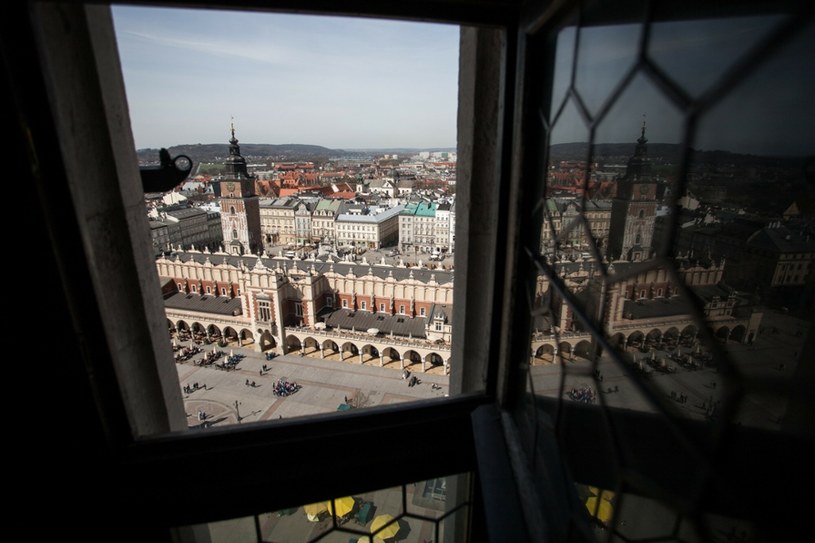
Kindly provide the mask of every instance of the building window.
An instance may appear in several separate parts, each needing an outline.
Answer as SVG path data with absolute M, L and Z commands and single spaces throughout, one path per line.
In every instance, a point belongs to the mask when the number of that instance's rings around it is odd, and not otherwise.
M 196 293 L 197 291 L 197 286 L 194 284 L 192 284 L 190 288 L 191 290 L 191 292 Z
M 399 314 L 404 315 L 405 313 L 405 305 L 400 305 L 399 308 Z
M 234 206 L 230 206 L 230 213 L 231 215 L 235 215 L 236 214 L 236 210 Z
M 222 287 L 221 290 L 221 295 L 226 296 L 227 292 L 227 291 L 225 287 Z
M 303 315 L 303 306 L 301 302 L 295 302 L 294 307 L 295 311 L 295 315 L 298 317 L 302 317 Z
M 238 233 L 236 229 L 233 229 L 232 232 L 232 238 L 234 239 L 238 239 Z
M 261 321 L 267 322 L 271 320 L 271 313 L 270 302 L 266 300 L 258 300 L 258 316 Z
M 367 305 L 366 301 L 362 301 L 361 304 L 361 310 L 367 310 Z
M 384 303 L 380 303 L 379 307 L 379 311 L 381 312 L 385 312 L 385 305 Z
M 211 294 L 211 287 L 209 286 L 206 287 L 206 292 L 207 294 Z
M 348 308 L 348 300 L 344 298 L 342 300 L 342 308 Z
M 424 317 L 426 312 L 425 308 L 423 307 L 421 307 L 420 310 L 420 316 Z

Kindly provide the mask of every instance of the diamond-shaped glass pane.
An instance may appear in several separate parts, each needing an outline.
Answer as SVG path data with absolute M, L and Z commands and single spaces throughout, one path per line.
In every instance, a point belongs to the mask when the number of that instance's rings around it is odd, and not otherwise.
M 362 521 L 359 525 L 370 531 L 371 523 L 377 516 L 386 515 L 396 518 L 404 513 L 402 498 L 402 487 L 394 487 L 390 488 L 377 490 L 355 495 L 362 502 L 362 507 L 369 506 L 369 510 L 365 517 L 360 519 Z
M 637 74 L 618 97 L 596 128 L 593 149 L 593 158 L 604 179 L 611 179 L 613 186 L 606 194 L 612 191 L 610 217 L 605 253 L 611 261 L 622 260 L 643 262 L 664 251 L 664 243 L 677 183 L 677 163 L 680 157 L 680 143 L 683 139 L 682 114 L 646 76 Z M 603 237 L 600 232 L 594 237 Z
M 784 157 L 811 156 L 813 150 L 809 134 L 815 120 L 815 110 L 810 100 L 815 92 L 815 80 L 811 77 L 802 77 L 801 67 L 809 65 L 815 41 L 815 24 L 811 24 L 795 35 L 772 57 L 764 63 L 758 64 L 748 77 L 733 87 L 722 100 L 700 118 L 695 141 L 695 147 L 701 151 L 723 151 L 729 153 L 757 155 L 751 164 L 739 156 L 737 160 L 723 161 L 722 167 L 732 168 L 720 172 L 735 181 L 733 168 L 753 169 L 740 184 L 742 189 L 752 181 L 761 179 L 768 181 L 766 172 L 759 157 Z M 757 193 L 752 187 L 750 191 L 740 190 L 734 203 L 738 204 Z M 769 203 L 776 203 L 780 196 L 791 199 L 789 194 L 782 196 L 777 186 Z M 765 207 L 762 211 L 771 211 Z
M 575 166 L 587 159 L 589 135 L 588 126 L 574 101 L 570 99 L 565 102 L 562 108 L 558 110 L 556 119 L 554 119 L 550 135 L 550 154 L 549 169 L 547 177 L 547 187 L 552 187 L 553 191 L 564 190 L 564 187 L 578 186 L 582 185 L 582 175 L 572 175 L 579 172 L 579 168 L 572 168 L 571 175 L 565 175 L 569 172 L 561 172 L 557 169 L 563 162 L 565 166 Z M 575 185 L 575 179 L 579 182 Z
M 463 474 L 437 478 L 406 485 L 406 497 L 407 513 L 418 516 L 434 518 L 440 517 L 466 502 L 469 495 L 469 475 Z
M 575 42 L 577 34 L 577 28 L 574 26 L 569 26 L 564 28 L 558 33 L 555 51 L 555 65 L 552 89 L 552 98 L 550 111 L 554 114 L 560 107 L 571 84 L 574 59 Z
M 698 97 L 715 83 L 736 63 L 744 58 L 746 54 L 764 39 L 783 21 L 784 17 L 776 15 L 765 15 L 761 16 L 739 17 L 685 21 L 657 22 L 652 24 L 648 50 L 648 56 L 689 94 L 694 97 Z
M 607 101 L 611 98 L 614 90 L 634 64 L 637 58 L 642 26 L 638 24 L 621 24 L 617 25 L 600 25 L 580 28 L 578 39 L 578 53 L 575 77 L 575 89 L 592 115 L 596 115 Z

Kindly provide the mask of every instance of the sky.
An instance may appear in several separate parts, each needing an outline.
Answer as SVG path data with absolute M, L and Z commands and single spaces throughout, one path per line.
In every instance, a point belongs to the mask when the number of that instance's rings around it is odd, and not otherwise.
M 566 27 L 558 36 L 555 64 L 555 81 L 550 113 L 555 120 L 551 140 L 553 144 L 588 140 L 590 124 L 573 98 L 566 97 L 570 85 L 586 106 L 589 116 L 600 119 L 596 127 L 594 141 L 600 143 L 632 142 L 638 138 L 643 119 L 647 126 L 647 137 L 650 142 L 679 143 L 684 139 L 685 111 L 679 102 L 668 97 L 647 70 L 638 69 L 615 101 L 609 100 L 626 75 L 637 65 L 642 26 L 634 24 L 583 28 L 578 36 L 573 27 Z M 811 25 L 784 45 L 775 56 L 760 64 L 748 62 L 754 70 L 721 98 L 704 107 L 692 143 L 694 148 L 764 155 L 814 155 L 815 151 L 811 130 L 815 123 L 815 71 L 809 68 L 815 48 L 815 30 Z M 728 72 L 739 63 L 752 58 L 752 51 L 763 48 L 763 41 L 774 34 L 784 21 L 780 16 L 751 16 L 734 18 L 654 23 L 645 56 L 692 100 L 704 104 L 707 93 L 727 78 Z
M 339 149 L 406 147 L 413 148 L 456 147 L 459 27 L 449 25 L 300 15 L 114 6 L 112 10 L 136 148 L 155 148 L 183 144 L 228 142 L 231 121 L 241 143 L 310 144 Z
M 303 15 L 113 6 L 113 13 L 136 148 L 227 142 L 231 121 L 241 143 L 303 143 L 338 149 L 456 147 L 459 27 L 448 25 Z M 645 119 L 648 140 L 653 143 L 680 143 L 684 137 L 684 110 L 676 101 L 669 99 L 651 75 L 639 68 L 613 104 L 609 98 L 637 63 L 642 26 L 635 24 L 587 27 L 578 34 L 572 26 L 560 31 L 557 42 L 554 94 L 549 110 L 554 122 L 550 143 L 589 141 L 589 125 L 574 99 L 566 95 L 570 85 L 585 105 L 589 116 L 598 118 L 593 141 L 600 143 L 634 142 Z M 815 29 L 810 25 L 728 94 L 705 109 L 692 140 L 694 148 L 766 155 L 815 155 L 811 127 L 815 125 L 815 70 L 807 70 L 815 44 Z M 723 19 L 654 23 L 645 56 L 692 100 L 702 100 L 738 62 L 748 58 L 784 22 L 780 16 L 754 16 Z

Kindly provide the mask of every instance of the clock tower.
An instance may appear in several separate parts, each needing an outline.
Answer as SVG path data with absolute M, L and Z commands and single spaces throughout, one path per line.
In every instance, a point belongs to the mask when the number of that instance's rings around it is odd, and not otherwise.
M 617 180 L 616 196 L 613 198 L 607 254 L 610 260 L 619 259 L 634 261 L 647 260 L 651 255 L 657 205 L 656 196 L 656 181 L 651 174 L 651 162 L 647 155 L 647 140 L 645 136 L 645 122 L 643 121 L 641 136 L 637 141 L 634 155 L 629 159 L 625 175 Z
M 260 223 L 259 200 L 254 191 L 254 177 L 248 174 L 245 159 L 241 156 L 238 141 L 235 136 L 235 128 L 231 125 L 231 136 L 229 150 L 229 155 L 225 161 L 226 171 L 219 183 L 221 217 L 224 245 L 224 249 L 231 254 L 246 254 L 250 252 L 258 253 L 262 243 Z

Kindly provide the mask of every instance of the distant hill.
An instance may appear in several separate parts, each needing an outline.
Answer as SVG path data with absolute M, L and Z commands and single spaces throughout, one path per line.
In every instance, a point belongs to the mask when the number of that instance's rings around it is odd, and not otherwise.
M 442 152 L 456 152 L 456 147 L 442 148 L 398 148 L 332 149 L 317 145 L 297 144 L 246 144 L 240 143 L 241 155 L 248 159 L 256 159 L 280 161 L 290 161 L 307 160 L 320 161 L 338 157 L 369 157 L 386 154 L 394 154 L 407 156 L 416 155 L 419 151 Z M 173 146 L 168 149 L 172 157 L 182 154 L 191 158 L 195 164 L 204 163 L 221 162 L 228 154 L 228 144 L 188 144 Z M 145 165 L 153 164 L 158 162 L 159 148 L 137 149 L 137 156 L 140 164 Z
M 344 150 L 345 152 L 352 153 L 383 154 L 395 154 L 408 156 L 416 154 L 423 151 L 432 152 L 443 152 L 454 153 L 458 150 L 454 147 L 426 147 L 424 148 L 357 148 Z
M 555 144 L 551 146 L 551 159 L 556 160 L 586 160 L 589 143 L 583 142 L 572 143 Z M 594 157 L 628 157 L 634 154 L 636 143 L 607 143 L 594 145 Z M 659 157 L 669 162 L 673 162 L 678 159 L 682 146 L 678 144 L 648 143 L 648 156 Z
M 271 158 L 278 161 L 295 160 L 325 159 L 343 153 L 343 150 L 330 149 L 322 146 L 301 144 L 246 144 L 240 143 L 242 157 L 251 158 Z M 228 144 L 189 144 L 173 146 L 167 149 L 172 157 L 182 154 L 191 158 L 194 163 L 207 162 L 220 162 L 228 155 L 229 149 Z M 145 164 L 158 161 L 159 149 L 138 149 L 137 154 L 140 163 Z
M 716 163 L 720 164 L 729 163 L 745 166 L 779 166 L 800 167 L 804 158 L 791 156 L 781 157 L 765 156 L 749 154 L 742 154 L 719 150 L 693 150 L 692 161 L 696 163 Z M 551 146 L 551 159 L 556 160 L 585 160 L 588 148 L 588 143 L 582 142 L 557 144 Z M 648 142 L 648 156 L 659 159 L 667 163 L 675 163 L 679 161 L 683 146 L 679 144 L 652 143 Z M 633 155 L 636 144 L 632 143 L 611 143 L 595 144 L 594 149 L 594 157 L 599 158 L 626 157 Z

